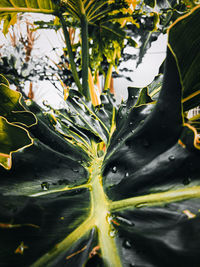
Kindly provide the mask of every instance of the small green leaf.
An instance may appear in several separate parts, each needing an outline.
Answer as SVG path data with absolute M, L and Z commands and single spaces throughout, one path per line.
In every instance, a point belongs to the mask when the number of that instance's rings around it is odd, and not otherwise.
M 145 104 L 152 103 L 153 101 L 150 96 L 148 92 L 148 88 L 146 87 L 142 89 L 139 96 L 138 100 L 136 104 L 136 106 L 144 105 Z
M 3 33 L 5 36 L 8 32 L 10 26 L 15 24 L 17 21 L 17 14 L 15 13 L 11 13 L 13 14 L 7 14 L 9 15 L 5 16 L 3 20 L 4 20 L 3 29 Z

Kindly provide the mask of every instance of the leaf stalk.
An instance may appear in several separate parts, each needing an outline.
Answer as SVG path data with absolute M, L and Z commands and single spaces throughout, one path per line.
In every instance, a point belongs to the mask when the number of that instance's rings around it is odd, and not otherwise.
M 83 93 L 83 89 L 81 84 L 80 81 L 76 68 L 75 61 L 74 62 L 74 57 L 70 40 L 69 32 L 68 32 L 66 23 L 64 18 L 60 13 L 59 18 L 61 23 L 64 36 L 66 45 L 68 51 L 70 64 L 71 65 L 71 69 L 74 80 L 80 92 Z
M 91 99 L 91 98 L 89 90 L 89 77 L 88 79 L 89 74 L 88 70 L 89 66 L 89 53 L 88 34 L 88 23 L 87 18 L 83 13 L 81 16 L 81 30 L 82 48 L 82 80 L 83 94 L 89 102 Z

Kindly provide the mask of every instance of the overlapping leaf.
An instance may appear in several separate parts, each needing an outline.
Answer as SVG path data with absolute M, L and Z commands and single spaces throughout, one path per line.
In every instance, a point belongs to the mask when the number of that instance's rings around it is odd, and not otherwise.
M 50 0 L 45 1 L 41 0 L 10 0 L 12 1 L 6 0 L 4 0 L 0 2 L 0 21 L 3 20 L 4 24 L 3 31 L 5 35 L 7 33 L 10 26 L 15 24 L 17 19 L 17 13 L 24 12 L 41 13 L 50 14 L 54 14 L 58 7 L 56 4 L 56 1 Z
M 20 103 L 21 95 L 20 93 L 12 90 L 9 87 L 8 81 L 6 80 L 4 76 L 0 75 L 0 135 L 0 165 L 7 169 L 11 169 L 11 157 L 12 153 L 20 149 L 28 146 L 32 144 L 32 140 L 29 135 L 27 131 L 21 127 L 16 125 L 20 125 L 29 127 L 36 123 L 36 119 L 34 115 L 26 110 L 24 108 Z
M 183 23 L 182 37 L 185 42 L 199 45 L 199 28 L 194 26 L 190 19 L 194 20 L 196 25 L 200 24 L 199 6 L 187 17 L 176 23 L 169 31 L 169 45 L 162 87 L 156 105 L 147 93 L 146 89 L 130 88 L 128 101 L 119 107 L 111 108 L 112 98 L 103 96 L 103 106 L 95 109 L 74 92 L 68 100 L 66 110 L 52 111 L 50 117 L 54 124 L 46 120 L 37 107 L 33 106 L 39 118 L 39 125 L 31 130 L 36 140 L 35 145 L 14 156 L 14 169 L 9 173 L 2 169 L 0 182 L 1 202 L 0 215 L 1 249 L 0 256 L 3 266 L 84 266 L 163 266 L 199 266 L 199 241 L 200 171 L 199 163 L 200 155 L 196 130 L 184 121 L 181 104 L 184 75 L 179 64 L 182 54 L 177 61 L 174 34 Z M 185 69 L 192 88 L 199 83 L 193 79 L 193 72 Z M 193 26 L 198 33 L 192 34 L 188 40 L 187 34 Z M 192 49 L 198 58 L 199 52 L 188 45 L 188 50 Z M 97 148 L 102 146 L 102 140 L 105 144 L 100 154 Z M 199 67 L 199 61 L 195 62 L 195 68 Z M 196 100 L 195 105 L 200 104 Z M 188 65 L 192 69 L 193 65 Z

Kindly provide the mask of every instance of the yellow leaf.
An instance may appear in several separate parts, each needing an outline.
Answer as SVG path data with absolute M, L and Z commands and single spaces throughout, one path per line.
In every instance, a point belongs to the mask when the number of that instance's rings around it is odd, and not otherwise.
M 89 69 L 89 73 L 88 71 L 89 75 L 88 74 L 89 78 L 88 76 L 89 83 L 89 87 L 91 99 L 93 105 L 96 106 L 100 105 L 101 104 L 100 95 L 98 89 L 96 88 L 95 87 L 92 75 L 90 68 Z
M 8 32 L 10 26 L 15 24 L 17 21 L 17 13 L 12 13 L 14 14 L 8 14 L 8 15 L 4 17 L 3 32 L 3 33 L 5 36 Z

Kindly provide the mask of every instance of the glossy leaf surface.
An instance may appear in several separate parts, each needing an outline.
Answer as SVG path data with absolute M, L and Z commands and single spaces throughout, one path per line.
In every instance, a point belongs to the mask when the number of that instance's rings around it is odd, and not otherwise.
M 66 108 L 62 110 L 55 110 L 50 107 L 46 117 L 34 103 L 29 108 L 37 114 L 40 123 L 30 129 L 35 139 L 34 145 L 15 155 L 13 167 L 9 173 L 1 169 L 0 191 L 1 197 L 0 219 L 1 249 L 0 255 L 2 266 L 62 266 L 141 266 L 145 267 L 182 266 L 198 266 L 199 261 L 200 219 L 199 215 L 200 195 L 200 169 L 199 165 L 200 155 L 197 132 L 193 125 L 185 123 L 182 112 L 182 83 L 184 76 L 180 69 L 179 61 L 176 55 L 176 46 L 173 35 L 178 30 L 177 25 L 184 23 L 183 33 L 185 42 L 198 44 L 200 32 L 198 27 L 188 40 L 187 34 L 194 25 L 189 18 L 200 24 L 199 6 L 190 15 L 176 23 L 169 31 L 169 44 L 162 86 L 157 102 L 151 100 L 146 89 L 130 88 L 128 101 L 116 106 L 111 95 L 102 95 L 102 106 L 94 107 L 83 99 L 76 91 L 71 91 L 66 103 Z M 194 89 L 198 82 L 186 69 L 188 79 Z M 194 59 L 200 55 L 197 49 Z M 193 47 L 188 45 L 189 51 Z

